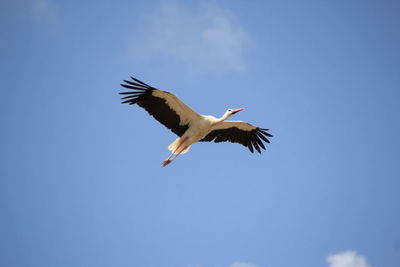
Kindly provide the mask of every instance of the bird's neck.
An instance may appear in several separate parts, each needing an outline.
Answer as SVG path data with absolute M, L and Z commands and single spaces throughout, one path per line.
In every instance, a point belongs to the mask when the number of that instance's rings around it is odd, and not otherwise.
M 224 114 L 223 116 L 218 119 L 217 118 L 217 122 L 222 122 L 229 118 L 230 117 L 229 114 Z

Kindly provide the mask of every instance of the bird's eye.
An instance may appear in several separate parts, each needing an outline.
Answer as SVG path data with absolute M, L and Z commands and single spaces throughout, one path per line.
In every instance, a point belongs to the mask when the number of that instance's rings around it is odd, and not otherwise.
M 228 109 L 228 112 L 231 112 L 232 110 L 233 109 Z

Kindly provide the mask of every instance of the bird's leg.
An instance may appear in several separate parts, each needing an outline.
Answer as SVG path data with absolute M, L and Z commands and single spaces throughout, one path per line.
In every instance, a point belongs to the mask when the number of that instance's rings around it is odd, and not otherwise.
M 180 141 L 178 146 L 177 147 L 166 160 L 164 160 L 161 166 L 164 167 L 171 163 L 180 153 L 181 151 L 185 150 L 186 146 L 185 148 L 180 150 L 181 149 L 179 149 L 182 145 L 188 138 L 186 137 L 184 138 Z M 171 160 L 171 158 L 173 155 L 174 157 Z M 175 152 L 176 154 L 173 153 Z
M 171 162 L 173 161 L 169 159 L 175 154 L 173 153 L 171 153 L 171 154 L 167 159 L 163 161 L 162 166 L 163 167 L 164 167 L 170 163 Z
M 170 161 L 174 160 L 179 154 L 175 154 L 174 156 Z
M 164 167 L 173 161 L 179 154 L 178 152 L 178 154 L 171 154 L 169 158 L 168 156 L 168 159 L 167 159 L 163 162 L 162 167 Z M 172 158 L 171 157 L 173 155 L 174 155 Z
M 170 163 L 180 154 L 180 152 L 176 154 L 171 158 L 171 157 L 173 154 L 170 155 L 167 160 L 163 162 L 163 167 Z M 181 151 L 184 151 L 187 147 L 188 146 L 184 147 Z M 165 162 L 165 165 L 164 164 Z

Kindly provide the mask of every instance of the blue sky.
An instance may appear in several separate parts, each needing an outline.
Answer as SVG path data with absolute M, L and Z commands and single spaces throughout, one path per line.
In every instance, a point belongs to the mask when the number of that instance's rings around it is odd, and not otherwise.
M 400 166 L 399 118 L 400 80 L 400 4 L 396 1 L 195 1 L 103 1 L 8 0 L 0 2 L 1 53 L 0 158 L 0 265 L 9 267 L 36 266 L 77 266 L 266 267 L 270 266 L 395 267 L 400 261 Z M 251 154 L 241 145 L 204 143 L 193 145 L 190 151 L 165 168 L 159 166 L 168 155 L 167 147 L 176 137 L 139 107 L 119 104 L 120 82 L 131 75 L 161 89 L 173 92 L 199 113 L 221 116 L 227 108 L 246 108 L 233 118 L 271 129 L 274 139 L 262 155 Z

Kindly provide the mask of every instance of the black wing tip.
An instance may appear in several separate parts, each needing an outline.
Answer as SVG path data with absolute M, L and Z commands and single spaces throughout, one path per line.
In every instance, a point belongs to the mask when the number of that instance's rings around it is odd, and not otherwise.
M 139 100 L 139 98 L 149 91 L 151 92 L 153 89 L 152 87 L 137 79 L 131 76 L 130 76 L 134 82 L 127 80 L 122 80 L 126 83 L 121 83 L 120 85 L 125 88 L 132 90 L 133 91 L 125 92 L 121 92 L 118 94 L 122 95 L 126 95 L 120 99 L 125 101 L 120 102 L 123 104 L 127 103 L 131 105 L 136 104 Z
M 248 146 L 249 150 L 253 153 L 255 148 L 255 150 L 260 154 L 261 154 L 261 149 L 266 150 L 266 148 L 263 142 L 264 140 L 266 143 L 270 143 L 270 142 L 266 136 L 270 137 L 274 137 L 272 135 L 267 132 L 270 129 L 266 129 L 257 127 L 256 129 L 250 132 L 248 132 L 248 142 L 249 140 Z
M 143 92 L 141 91 L 137 92 L 120 92 L 119 94 L 124 96 L 120 99 L 124 101 L 120 102 L 123 104 L 128 103 L 132 105 L 138 102 L 140 98 L 141 97 L 147 92 L 145 91 Z
M 268 139 L 261 132 L 259 128 L 251 131 L 241 131 L 242 135 L 243 134 L 241 138 L 234 138 L 232 135 L 232 131 L 227 132 L 226 133 L 227 129 L 221 131 L 216 129 L 216 132 L 211 132 L 204 138 L 200 141 L 206 141 L 210 142 L 214 141 L 216 143 L 228 141 L 230 142 L 239 143 L 248 148 L 250 152 L 254 154 L 255 150 L 260 154 L 262 154 L 262 150 L 266 150 L 266 146 L 262 141 L 263 139 L 266 143 L 270 143 Z M 234 136 L 239 137 L 235 133 Z M 238 129 L 233 127 L 232 129 Z
M 263 143 L 257 135 L 256 133 L 254 136 L 254 137 L 260 147 L 265 150 L 266 149 Z
M 136 82 L 142 85 L 143 86 L 150 88 L 151 88 L 151 86 L 137 79 L 132 76 L 130 76 L 131 79 Z
M 122 80 L 126 83 L 140 87 L 146 88 L 150 88 L 150 86 L 147 86 L 149 85 L 142 83 L 144 84 L 141 84 L 137 82 L 133 82 L 129 80 Z
M 254 153 L 254 150 L 250 142 L 249 143 L 248 147 L 251 153 Z
M 127 80 L 123 80 L 124 83 L 121 83 L 120 85 L 126 88 L 134 90 L 140 90 L 142 91 L 154 89 L 153 87 L 137 79 L 132 76 L 129 77 L 134 81 Z
M 152 88 L 148 88 L 138 87 L 137 85 L 121 84 L 120 84 L 122 87 L 133 90 L 144 91 L 150 90 Z
M 256 130 L 261 133 L 269 137 L 273 137 L 274 136 L 267 132 L 268 131 L 271 129 L 260 128 L 257 128 Z

